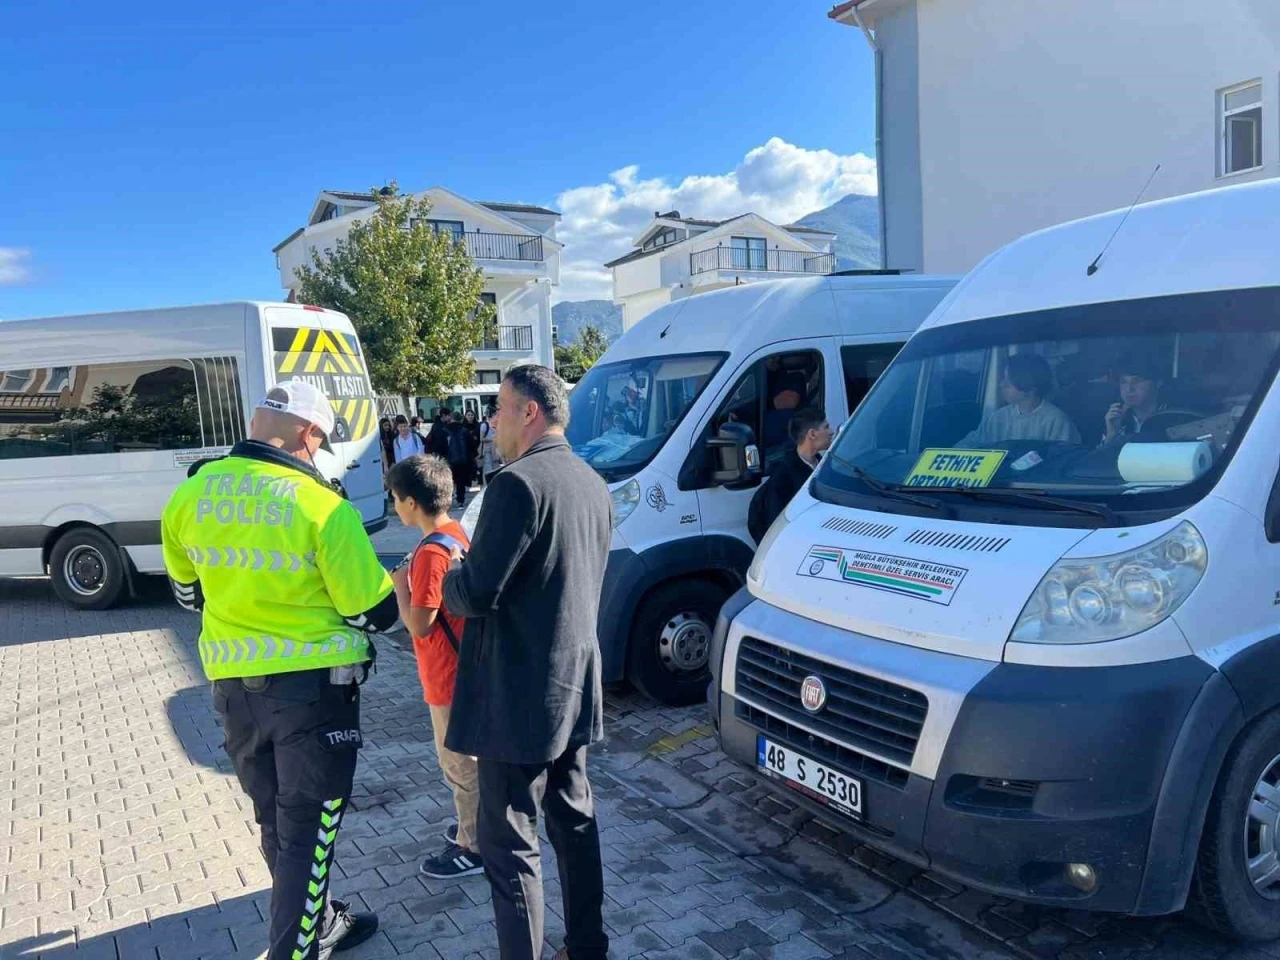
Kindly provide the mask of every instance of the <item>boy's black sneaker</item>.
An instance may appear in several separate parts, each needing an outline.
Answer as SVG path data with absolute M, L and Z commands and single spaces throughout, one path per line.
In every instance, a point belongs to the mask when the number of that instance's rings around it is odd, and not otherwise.
M 419 869 L 424 876 L 440 879 L 448 879 L 473 875 L 483 873 L 483 865 L 478 855 L 451 842 L 439 856 L 425 860 Z

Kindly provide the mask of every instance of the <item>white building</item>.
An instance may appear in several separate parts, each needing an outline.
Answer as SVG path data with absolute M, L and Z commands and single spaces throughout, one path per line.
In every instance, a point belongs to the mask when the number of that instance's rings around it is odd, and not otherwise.
M 497 307 L 497 336 L 479 345 L 473 352 L 476 364 L 475 384 L 457 386 L 452 406 L 479 406 L 474 398 L 495 394 L 500 380 L 510 366 L 532 362 L 554 367 L 551 303 L 552 288 L 559 283 L 561 244 L 556 239 L 556 226 L 561 216 L 555 211 L 531 205 L 469 200 L 442 187 L 434 187 L 413 196 L 431 199 L 430 224 L 463 240 L 475 263 L 484 271 L 484 299 Z M 373 194 L 366 192 L 321 191 L 306 223 L 274 248 L 282 285 L 291 300 L 298 298 L 297 267 L 311 262 L 312 249 L 327 250 L 377 203 Z M 435 411 L 433 402 L 421 411 L 425 416 Z
M 1025 232 L 1130 204 L 1159 164 L 1144 199 L 1155 199 L 1278 174 L 1280 165 L 1280 4 L 1273 0 L 1232 0 L 1210 4 L 1188 0 L 1117 0 L 1096 4 L 1001 0 L 847 0 L 830 11 L 831 19 L 861 29 L 876 53 L 877 148 L 884 243 L 882 262 L 888 267 L 939 273 L 964 272 L 993 250 Z
M 656 215 L 633 241 L 635 250 L 604 265 L 613 271 L 613 303 L 622 306 L 624 331 L 665 303 L 701 292 L 769 278 L 832 273 L 836 265 L 832 247 L 836 234 L 796 225 L 780 226 L 752 213 L 721 221 L 681 217 L 679 210 Z

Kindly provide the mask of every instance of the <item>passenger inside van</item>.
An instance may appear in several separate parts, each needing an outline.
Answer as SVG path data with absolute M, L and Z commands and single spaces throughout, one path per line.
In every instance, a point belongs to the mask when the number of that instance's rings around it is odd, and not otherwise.
M 1047 360 L 1035 353 L 1018 353 L 1008 358 L 1000 385 L 1001 396 L 1005 403 L 985 416 L 979 426 L 960 439 L 956 446 L 962 447 L 1014 440 L 1039 440 L 1080 444 L 1079 431 L 1064 412 L 1045 398 L 1052 389 L 1053 375 Z
M 1167 440 L 1167 428 L 1172 424 L 1169 417 L 1160 417 L 1152 424 L 1151 419 L 1157 414 L 1172 413 L 1161 399 L 1164 377 L 1159 363 L 1148 357 L 1133 355 L 1116 364 L 1114 370 L 1118 376 L 1120 400 L 1112 404 L 1104 418 L 1103 445 L 1119 439 L 1130 441 L 1138 439 L 1153 440 Z
M 803 375 L 799 373 L 794 373 L 785 378 L 781 378 L 771 393 L 770 409 L 766 411 L 763 434 L 763 439 L 766 450 L 782 446 L 792 418 L 801 405 L 806 391 Z

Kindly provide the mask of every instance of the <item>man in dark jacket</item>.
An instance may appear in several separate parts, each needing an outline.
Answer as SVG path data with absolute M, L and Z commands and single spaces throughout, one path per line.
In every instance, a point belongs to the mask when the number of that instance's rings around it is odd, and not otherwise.
M 439 456 L 448 461 L 448 452 L 450 429 L 452 422 L 452 411 L 446 407 L 442 407 L 437 414 L 437 420 L 432 426 L 426 438 L 426 452 Z
M 748 513 L 749 532 L 758 544 L 774 521 L 809 478 L 817 464 L 819 455 L 831 445 L 832 433 L 824 411 L 817 407 L 803 408 L 791 418 L 788 428 L 789 436 L 795 444 L 752 498 Z
M 581 960 L 605 960 L 609 943 L 602 922 L 603 882 L 598 834 L 586 768 L 587 746 L 603 737 L 601 671 L 596 621 L 612 526 L 611 498 L 601 478 L 573 453 L 564 436 L 569 407 L 561 380 L 545 366 L 513 367 L 500 386 L 496 441 L 507 465 L 495 474 L 487 491 L 466 561 L 447 575 L 442 588 L 447 608 L 468 618 L 462 639 L 453 707 L 446 743 L 450 750 L 479 758 L 479 848 L 491 888 L 501 958 L 508 960 L 541 958 L 544 914 L 537 817 L 541 805 L 562 878 L 567 947 L 558 956 Z

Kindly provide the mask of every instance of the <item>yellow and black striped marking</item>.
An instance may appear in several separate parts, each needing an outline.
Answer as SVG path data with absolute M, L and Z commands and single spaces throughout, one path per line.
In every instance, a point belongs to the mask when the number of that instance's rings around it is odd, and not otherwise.
M 331 441 L 363 440 L 377 429 L 378 413 L 357 339 L 350 334 L 313 327 L 285 328 L 272 328 L 275 375 L 277 380 L 297 378 L 312 382 L 330 399 L 337 421 Z

